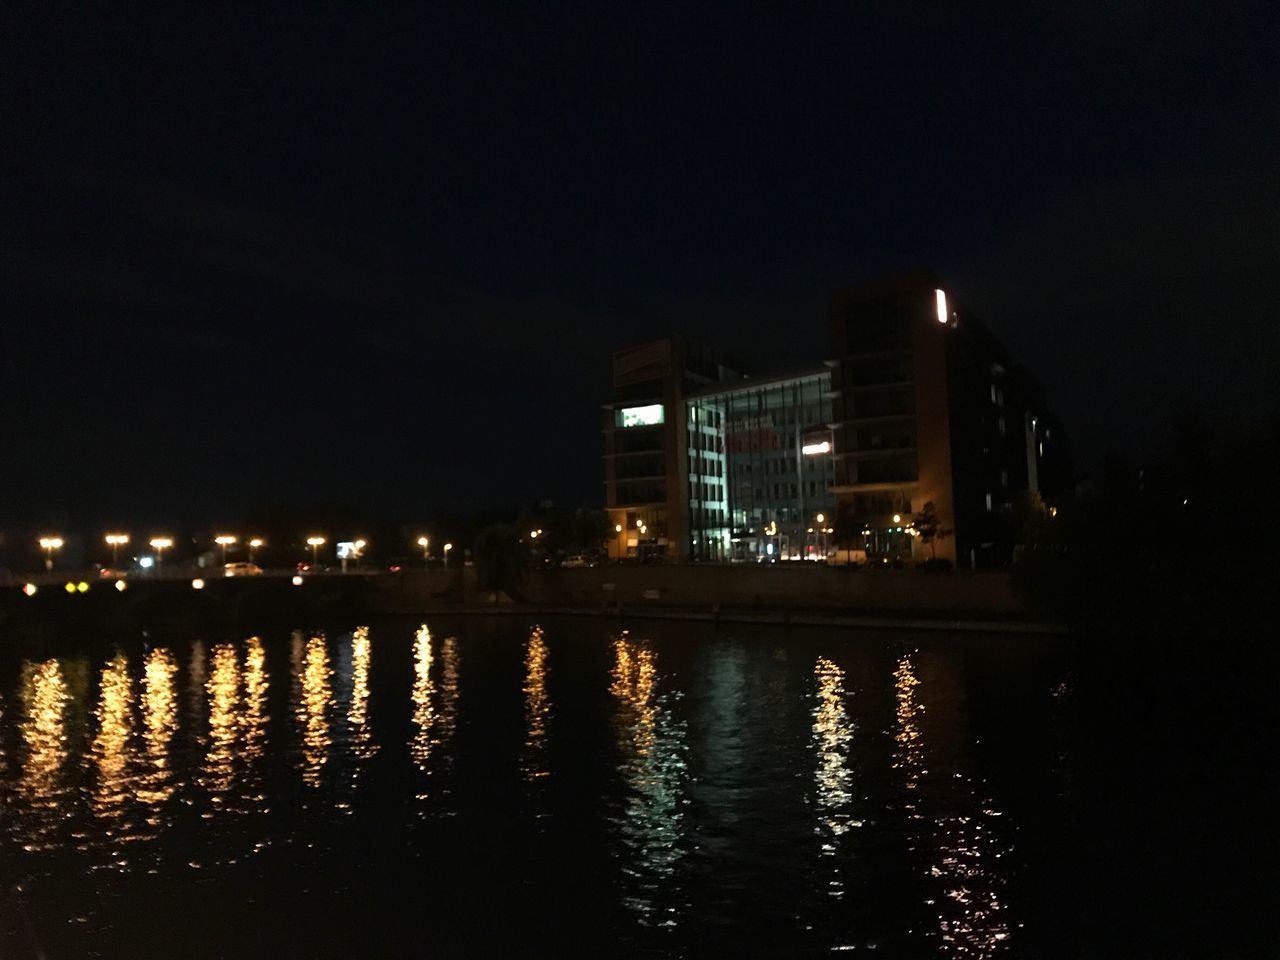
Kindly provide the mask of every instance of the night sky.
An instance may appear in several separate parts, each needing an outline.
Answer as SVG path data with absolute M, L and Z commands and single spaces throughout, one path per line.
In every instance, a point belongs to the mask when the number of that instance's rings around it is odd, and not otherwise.
M 669 332 L 702 336 L 763 370 L 827 357 L 829 290 L 894 268 L 931 265 L 1045 383 L 1086 467 L 1110 446 L 1149 442 L 1180 404 L 1235 423 L 1274 414 L 1280 355 L 1280 74 L 1274 4 L 1059 4 L 1056 14 L 975 15 L 971 5 L 895 3 L 882 16 L 833 16 L 812 4 L 780 5 L 786 16 L 647 4 L 403 11 L 379 5 L 237 7 L 5 5 L 0 43 L 0 315 L 0 520 L 219 520 L 266 503 L 335 501 L 415 517 L 540 498 L 599 504 L 603 494 L 599 404 L 608 397 L 611 350 Z

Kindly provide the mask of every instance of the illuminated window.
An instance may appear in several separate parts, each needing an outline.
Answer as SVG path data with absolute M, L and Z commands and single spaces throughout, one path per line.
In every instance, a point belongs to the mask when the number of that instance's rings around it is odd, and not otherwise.
M 985 504 L 987 512 L 992 512 L 993 508 L 993 498 L 992 493 L 988 492 L 985 496 Z
M 664 406 L 659 404 L 638 407 L 624 408 L 617 411 L 616 420 L 617 426 L 624 428 L 662 424 L 664 420 Z

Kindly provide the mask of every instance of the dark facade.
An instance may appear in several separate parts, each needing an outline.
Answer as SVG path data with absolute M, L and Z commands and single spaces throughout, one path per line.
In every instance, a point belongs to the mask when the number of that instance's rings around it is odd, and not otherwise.
M 938 556 L 967 567 L 998 565 L 1011 560 L 1022 509 L 1035 497 L 1057 495 L 1070 481 L 1062 428 L 1048 413 L 1039 383 L 1013 361 L 991 333 L 928 273 L 919 273 L 881 280 L 839 292 L 833 297 L 831 314 L 837 383 L 834 405 L 837 495 L 843 508 L 869 533 L 868 553 L 885 555 Z M 925 551 L 901 522 L 923 510 L 925 503 L 933 503 L 943 534 Z

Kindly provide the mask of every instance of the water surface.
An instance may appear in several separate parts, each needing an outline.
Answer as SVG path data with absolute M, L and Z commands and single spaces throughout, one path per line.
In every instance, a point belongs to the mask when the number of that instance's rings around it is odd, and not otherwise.
M 129 638 L 74 655 L 10 656 L 0 667 L 0 795 L 5 897 L 0 917 L 4 957 L 382 957 L 460 951 L 645 955 L 869 953 L 885 957 L 1049 956 L 1056 933 L 1048 906 L 1073 778 L 1069 734 L 1070 673 L 1054 643 L 1041 638 L 722 627 L 669 623 L 619 625 L 606 620 L 503 617 L 387 621 L 262 635 Z

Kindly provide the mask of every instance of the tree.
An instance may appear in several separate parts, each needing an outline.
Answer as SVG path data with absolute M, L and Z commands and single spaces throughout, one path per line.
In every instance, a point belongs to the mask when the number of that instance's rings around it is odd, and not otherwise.
M 924 504 L 920 512 L 915 515 L 911 524 L 922 542 L 930 545 L 931 559 L 936 559 L 936 541 L 944 538 L 950 535 L 952 531 L 942 527 L 934 502 L 930 501 Z
M 481 588 L 494 595 L 495 602 L 500 591 L 518 599 L 529 565 L 529 551 L 513 527 L 501 524 L 494 524 L 481 531 L 473 546 L 473 559 Z

